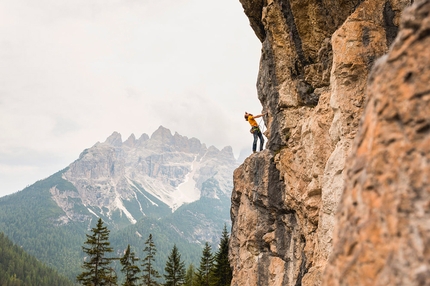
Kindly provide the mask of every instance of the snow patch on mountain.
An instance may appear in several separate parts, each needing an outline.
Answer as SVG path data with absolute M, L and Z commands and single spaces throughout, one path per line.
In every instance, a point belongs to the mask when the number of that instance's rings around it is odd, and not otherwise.
M 160 206 L 158 204 L 154 202 L 149 198 L 145 195 L 143 196 L 154 206 Z
M 146 214 L 144 212 L 141 204 L 140 201 L 139 201 L 136 193 L 134 193 L 134 196 L 137 203 L 138 203 L 140 212 L 144 215 L 142 216 L 146 216 Z
M 146 177 L 144 179 L 139 182 L 142 186 L 147 192 L 160 200 L 165 203 L 171 208 L 174 202 L 174 198 L 170 195 L 173 193 L 174 189 L 171 185 L 167 185 L 161 181 L 157 180 L 156 178 Z
M 123 204 L 121 199 L 118 197 L 116 197 L 115 200 L 115 204 L 117 209 L 121 210 L 126 216 L 132 224 L 135 224 L 137 222 L 135 218 L 134 218 Z
M 193 178 L 200 165 L 200 161 L 197 161 L 197 156 L 195 156 L 194 160 L 191 165 L 191 171 L 187 174 L 185 176 L 184 182 L 178 185 L 173 195 L 173 200 L 174 202 L 172 208 L 172 212 L 173 212 L 184 203 L 190 203 L 196 201 L 200 198 L 200 190 L 196 187 L 196 182 Z
M 93 211 L 89 208 L 87 206 L 87 210 L 94 215 L 99 218 L 99 215 L 98 215 Z

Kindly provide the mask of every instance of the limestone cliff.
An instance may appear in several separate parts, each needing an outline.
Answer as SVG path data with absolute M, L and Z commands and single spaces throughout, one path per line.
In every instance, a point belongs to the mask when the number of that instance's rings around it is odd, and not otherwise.
M 428 38 L 429 30 L 428 1 L 415 2 L 410 13 L 405 16 L 401 33 L 399 29 L 403 10 L 415 1 L 408 0 L 375 0 L 339 1 L 301 0 L 240 0 L 255 32 L 263 44 L 257 88 L 265 115 L 267 150 L 250 156 L 235 172 L 231 214 L 233 223 L 230 245 L 230 261 L 233 268 L 233 285 L 373 285 L 376 278 L 380 285 L 423 285 L 429 283 L 429 227 L 428 223 L 429 161 L 429 89 L 423 85 L 429 82 Z M 413 267 L 413 273 L 404 273 L 407 265 Z M 381 61 L 376 60 L 390 51 Z M 413 261 L 403 260 L 408 255 Z M 336 217 L 338 222 L 334 232 Z
M 346 166 L 347 173 L 346 184 L 337 215 L 334 237 L 334 249 L 329 261 L 324 281 L 326 285 L 430 285 L 430 86 L 430 1 L 420 1 L 405 12 L 400 32 L 389 53 L 378 61 L 372 71 L 367 89 L 369 98 L 359 130 Z

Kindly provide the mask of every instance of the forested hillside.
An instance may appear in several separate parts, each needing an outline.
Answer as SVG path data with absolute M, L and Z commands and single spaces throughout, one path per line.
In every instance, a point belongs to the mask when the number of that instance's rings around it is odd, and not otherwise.
M 3 233 L 0 233 L 0 285 L 5 286 L 53 286 L 51 285 L 65 286 L 74 285 L 71 281 L 66 278 L 61 276 L 54 270 L 41 263 L 34 257 L 26 253 L 23 249 L 18 246 L 13 244 Z
M 54 185 L 61 189 L 67 187 L 67 182 L 61 179 L 61 171 L 46 179 L 39 181 L 20 192 L 13 195 L 0 198 L 0 231 L 4 232 L 14 242 L 21 246 L 41 261 L 49 265 L 53 265 L 57 271 L 73 280 L 81 270 L 81 263 L 83 258 L 82 247 L 88 229 L 94 225 L 95 221 L 91 224 L 78 222 L 73 222 L 63 225 L 53 223 L 58 213 L 62 213 L 49 196 L 49 186 Z M 129 243 L 132 248 L 138 255 L 143 250 L 145 241 L 152 232 L 158 251 L 154 266 L 163 274 L 167 257 L 174 244 L 178 247 L 186 264 L 197 264 L 202 250 L 202 244 L 191 240 L 192 234 L 186 231 L 192 229 L 192 224 L 199 235 L 207 241 L 218 241 L 221 230 L 225 221 L 220 220 L 215 224 L 210 219 L 220 213 L 228 213 L 227 203 L 216 199 L 204 198 L 203 199 L 180 207 L 175 213 L 171 213 L 162 218 L 148 216 L 127 227 L 116 230 L 108 224 L 109 228 L 113 230 L 111 234 L 111 243 L 118 255 L 122 255 Z M 210 225 L 218 230 L 217 237 L 208 235 L 212 233 L 205 230 L 204 225 Z M 196 225 L 202 225 L 198 230 Z M 211 245 L 215 248 L 217 244 Z
M 39 260 L 49 265 L 53 265 L 57 271 L 71 278 L 80 271 L 79 262 L 81 259 L 81 245 L 85 236 L 85 225 L 78 223 L 73 223 L 66 226 L 58 226 L 53 224 L 54 218 L 63 212 L 60 210 L 50 198 L 49 189 L 50 184 L 55 184 L 61 188 L 64 183 L 61 179 L 61 174 L 57 173 L 47 179 L 39 181 L 16 194 L 0 198 L 0 231 L 6 234 L 11 241 L 21 246 L 31 255 L 35 256 Z
M 144 249 L 147 238 L 151 233 L 159 251 L 154 264 L 162 272 L 169 252 L 175 244 L 178 247 L 186 264 L 197 264 L 204 244 L 207 242 L 215 248 L 219 241 L 219 234 L 224 225 L 230 226 L 229 208 L 232 185 L 231 175 L 236 165 L 231 147 L 219 150 L 212 146 L 208 148 L 197 139 L 184 137 L 178 134 L 172 135 L 169 129 L 161 127 L 150 137 L 144 133 L 138 141 L 133 135 L 123 143 L 119 133 L 115 132 L 103 143 L 97 143 L 92 147 L 83 151 L 79 158 L 63 170 L 33 184 L 19 192 L 0 198 L 0 230 L 12 241 L 42 262 L 53 267 L 59 272 L 73 281 L 80 272 L 83 259 L 82 246 L 86 234 L 100 217 L 111 230 L 111 242 L 117 256 L 122 255 L 129 244 L 138 255 Z

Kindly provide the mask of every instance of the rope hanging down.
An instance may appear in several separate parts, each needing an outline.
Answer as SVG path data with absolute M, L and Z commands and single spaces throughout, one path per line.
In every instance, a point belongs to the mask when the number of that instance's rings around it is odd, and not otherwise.
M 262 133 L 265 131 L 264 128 L 265 126 L 263 121 L 263 129 L 261 125 L 261 124 L 263 120 L 263 118 L 262 116 L 258 124 L 259 128 Z

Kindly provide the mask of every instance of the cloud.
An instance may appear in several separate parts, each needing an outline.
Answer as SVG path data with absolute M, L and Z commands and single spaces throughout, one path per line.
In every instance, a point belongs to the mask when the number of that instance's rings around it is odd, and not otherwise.
M 55 152 L 42 152 L 24 147 L 15 147 L 5 150 L 1 148 L 0 155 L 0 179 L 1 185 L 0 194 L 4 195 L 24 189 L 27 186 L 37 181 L 45 178 L 64 168 L 68 165 L 65 160 L 69 159 Z
M 142 133 L 150 134 L 161 125 L 184 136 L 195 137 L 208 145 L 215 145 L 218 149 L 230 144 L 237 154 L 252 143 L 247 124 L 242 117 L 244 110 L 257 113 L 261 110 L 255 90 L 261 45 L 250 27 L 239 1 L 223 0 L 216 1 L 202 0 L 90 0 L 61 1 L 47 0 L 15 0 L 0 2 L 0 61 L 2 65 L 0 72 L 0 154 L 16 154 L 0 164 L 0 196 L 11 191 L 6 174 L 10 172 L 21 173 L 21 178 L 34 178 L 25 174 L 33 170 L 49 171 L 64 167 L 76 159 L 80 152 L 99 141 L 103 141 L 114 131 L 119 131 L 125 139 L 132 133 L 139 137 Z

